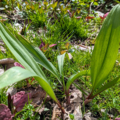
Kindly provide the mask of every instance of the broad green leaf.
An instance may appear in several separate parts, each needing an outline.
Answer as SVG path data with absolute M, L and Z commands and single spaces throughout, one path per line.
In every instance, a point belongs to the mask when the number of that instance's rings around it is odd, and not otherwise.
M 9 30 L 0 22 L 0 36 L 4 42 L 10 50 L 12 53 L 23 66 L 28 70 L 30 70 L 30 71 L 35 73 L 40 76 L 40 77 L 44 79 L 45 78 L 46 80 L 46 78 L 43 72 L 40 67 L 35 61 L 28 51 L 26 49 L 20 42 L 20 41 L 13 36 L 13 34 L 11 34 Z
M 59 55 L 57 56 L 58 64 L 59 71 L 62 76 L 63 74 L 63 67 L 64 63 L 65 53 L 63 55 Z
M 56 96 L 55 95 L 51 87 L 48 82 L 44 79 L 41 78 L 36 74 L 35 73 L 28 70 L 24 69 L 20 67 L 12 67 L 12 68 L 8 70 L 0 76 L 0 89 L 5 87 L 14 83 L 30 77 L 34 77 L 39 83 L 41 86 L 46 92 L 47 93 L 51 96 L 51 98 L 57 102 Z
M 68 90 L 70 86 L 77 78 L 82 76 L 89 75 L 90 77 L 90 71 L 89 70 L 85 70 L 83 71 L 82 71 L 78 73 L 71 76 L 68 80 L 66 86 L 66 90 Z
M 93 86 L 92 92 L 98 88 L 104 82 L 106 78 L 112 70 L 115 63 L 115 62 L 117 55 L 119 46 L 120 36 L 120 5 L 116 5 L 111 11 L 108 15 L 105 21 L 104 22 L 99 34 L 96 40 L 95 47 L 93 51 L 92 57 L 91 68 L 91 72 L 92 88 Z
M 112 87 L 113 86 L 118 82 L 120 81 L 120 76 L 114 79 L 115 80 L 110 81 L 100 88 L 96 91 L 96 94 L 95 92 L 93 96 L 95 96 L 102 92 L 103 91 L 107 89 Z
M 59 78 L 60 80 L 60 78 L 57 70 L 52 63 L 48 61 L 48 60 L 41 50 L 39 48 L 35 48 L 23 37 L 17 33 L 15 31 L 15 34 L 18 39 L 19 41 L 20 39 L 20 41 L 28 51 L 29 51 L 36 61 L 37 62 L 52 73 L 55 77 L 56 76 L 59 81 L 60 82 Z
M 13 54 L 24 67 L 32 73 L 37 75 L 39 77 L 35 77 L 35 79 L 39 82 L 41 86 L 50 96 L 52 98 L 56 101 L 57 101 L 57 100 L 54 93 L 52 89 L 47 81 L 47 80 L 43 72 L 40 67 L 33 58 L 23 45 L 21 44 L 19 40 L 14 37 L 6 28 L 1 22 L 0 25 L 0 35 L 2 39 L 11 51 Z M 5 80 L 7 80 L 11 79 L 7 77 L 7 79 Z M 11 74 L 12 76 L 12 73 Z M 16 76 L 17 78 L 17 75 Z

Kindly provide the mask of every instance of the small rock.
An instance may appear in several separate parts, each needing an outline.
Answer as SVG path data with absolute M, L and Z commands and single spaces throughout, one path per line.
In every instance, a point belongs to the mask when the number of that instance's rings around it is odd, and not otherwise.
M 10 109 L 5 105 L 4 104 L 0 104 L 0 120 L 12 120 L 13 116 L 11 113 Z
M 28 97 L 30 101 L 31 97 L 31 93 L 26 94 L 25 91 L 22 91 L 18 92 L 10 98 L 13 100 L 13 104 L 16 108 L 17 113 L 18 112 L 22 110 L 24 106 L 28 101 Z

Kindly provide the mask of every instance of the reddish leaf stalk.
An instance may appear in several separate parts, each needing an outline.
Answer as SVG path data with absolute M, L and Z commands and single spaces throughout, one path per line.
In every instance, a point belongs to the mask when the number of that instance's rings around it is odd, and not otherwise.
M 85 100 L 84 102 L 84 106 L 85 105 L 92 101 L 92 100 L 94 97 L 92 95 L 92 91 Z
M 57 102 L 56 102 L 59 107 L 61 110 L 63 114 L 65 114 L 65 110 L 64 109 L 61 105 L 57 99 Z
M 84 105 L 88 104 L 93 98 L 94 98 L 99 94 L 104 91 L 104 90 L 94 95 L 91 94 L 93 93 L 92 91 L 86 99 L 85 98 Z
M 65 91 L 67 102 L 67 104 L 70 104 L 70 101 L 69 90 L 67 90 Z

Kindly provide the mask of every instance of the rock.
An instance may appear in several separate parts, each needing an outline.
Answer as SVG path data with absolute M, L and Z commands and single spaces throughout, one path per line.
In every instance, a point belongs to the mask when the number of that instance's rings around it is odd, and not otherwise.
M 10 110 L 6 105 L 2 104 L 0 104 L 0 120 L 12 120 L 13 115 L 12 115 Z
M 8 95 L 8 93 L 12 96 L 16 94 L 17 93 L 17 89 L 13 87 L 11 87 L 7 90 L 6 94 Z
M 24 106 L 28 101 L 28 96 L 30 101 L 31 97 L 31 93 L 26 94 L 25 91 L 21 91 L 17 93 L 10 98 L 13 100 L 13 104 L 16 108 L 17 113 L 18 112 L 22 110 Z

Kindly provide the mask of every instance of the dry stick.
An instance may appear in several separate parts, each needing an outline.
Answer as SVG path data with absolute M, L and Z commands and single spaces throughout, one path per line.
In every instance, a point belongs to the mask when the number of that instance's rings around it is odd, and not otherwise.
M 106 3 L 104 3 L 100 5 L 95 8 L 95 10 L 97 10 L 102 6 Z
M 100 7 L 103 8 L 105 7 L 105 5 L 111 2 L 113 2 L 113 0 L 107 0 L 106 2 L 95 8 L 95 10 L 101 9 L 100 8 Z
M 90 5 L 88 14 L 91 14 L 91 9 L 93 2 L 91 2 Z
M 7 64 L 14 63 L 14 60 L 11 58 L 6 58 L 8 59 L 4 59 L 0 60 L 0 64 Z

